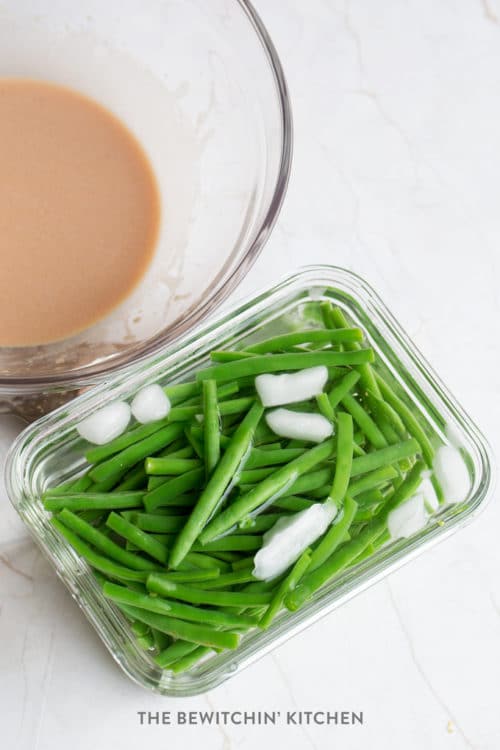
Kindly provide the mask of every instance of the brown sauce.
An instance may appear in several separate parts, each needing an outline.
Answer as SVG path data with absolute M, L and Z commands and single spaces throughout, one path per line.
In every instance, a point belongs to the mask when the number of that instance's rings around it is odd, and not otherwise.
M 117 117 L 96 102 L 77 92 L 57 85 L 33 80 L 0 78 L 0 346 L 18 346 L 40 344 L 66 338 L 92 325 L 119 305 L 139 283 L 154 254 L 160 224 L 160 196 L 153 170 L 139 142 Z

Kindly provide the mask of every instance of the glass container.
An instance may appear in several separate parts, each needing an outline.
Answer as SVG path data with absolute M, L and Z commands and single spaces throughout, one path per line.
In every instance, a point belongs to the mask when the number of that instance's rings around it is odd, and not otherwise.
M 433 545 L 445 539 L 475 517 L 491 492 L 492 472 L 489 448 L 481 433 L 427 363 L 373 289 L 357 275 L 339 268 L 319 266 L 306 268 L 215 321 L 196 329 L 127 371 L 102 384 L 28 427 L 19 437 L 9 453 L 6 470 L 7 488 L 13 504 L 58 574 L 119 665 L 137 683 L 164 694 L 186 696 L 213 688 L 292 636 Z M 429 518 L 425 526 L 411 536 L 388 543 L 366 559 L 335 577 L 297 612 L 282 611 L 269 630 L 249 632 L 235 651 L 213 655 L 190 671 L 176 676 L 156 666 L 151 656 L 138 646 L 127 622 L 118 609 L 104 597 L 89 567 L 54 530 L 39 498 L 45 488 L 76 477 L 86 468 L 83 443 L 74 428 L 81 419 L 115 399 L 129 399 L 147 383 L 167 384 L 192 379 L 194 372 L 207 363 L 210 350 L 239 347 L 299 327 L 319 325 L 317 301 L 325 299 L 334 301 L 352 323 L 362 328 L 376 353 L 376 365 L 411 410 L 435 446 L 450 443 L 459 449 L 469 472 L 469 487 L 464 500 L 457 504 L 443 503 Z

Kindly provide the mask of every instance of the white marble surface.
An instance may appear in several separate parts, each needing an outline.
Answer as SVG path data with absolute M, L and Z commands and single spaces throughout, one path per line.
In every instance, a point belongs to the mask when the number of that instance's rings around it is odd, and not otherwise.
M 500 0 L 383 0 L 308 0 L 259 0 L 258 6 L 282 56 L 292 94 L 295 120 L 295 157 L 292 181 L 281 218 L 262 256 L 232 301 L 277 279 L 290 269 L 310 261 L 335 263 L 353 269 L 370 280 L 448 385 L 485 431 L 497 453 L 500 446 L 499 343 L 498 339 L 500 216 L 498 208 L 500 158 Z M 285 742 L 289 750 L 340 748 L 344 750 L 497 750 L 500 746 L 500 585 L 499 506 L 495 499 L 475 523 L 314 626 L 221 687 L 204 696 L 176 701 L 147 694 L 121 674 L 23 529 L 5 497 L 0 498 L 0 693 L 2 712 L 2 747 L 6 750 L 92 750 L 149 748 L 266 749 Z M 199 728 L 139 726 L 137 711 L 210 709 L 363 709 L 364 727 Z M 2 423 L 2 450 L 15 427 Z

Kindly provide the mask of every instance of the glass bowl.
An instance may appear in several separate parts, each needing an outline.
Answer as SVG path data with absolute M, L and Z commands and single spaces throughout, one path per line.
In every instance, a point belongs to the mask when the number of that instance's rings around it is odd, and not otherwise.
M 292 126 L 287 88 L 277 53 L 263 25 L 248 0 L 105 0 L 80 0 L 17 0 L 2 7 L 0 18 L 0 70 L 2 76 L 43 79 L 72 87 L 96 99 L 122 119 L 141 141 L 155 169 L 162 195 L 162 225 L 155 259 L 137 289 L 117 310 L 86 331 L 64 341 L 41 346 L 0 349 L 0 406 L 31 418 L 99 380 L 110 371 L 146 355 L 193 327 L 215 308 L 245 275 L 269 236 L 285 194 L 291 164 Z
M 20 435 L 10 452 L 6 467 L 7 488 L 12 502 L 33 536 L 117 662 L 131 679 L 143 686 L 167 695 L 192 695 L 213 688 L 310 624 L 439 541 L 444 540 L 476 515 L 491 493 L 492 475 L 489 447 L 479 431 L 417 350 L 372 288 L 356 275 L 342 269 L 322 266 L 306 269 L 216 321 L 177 341 L 125 373 L 81 396 L 69 405 L 39 420 Z M 443 503 L 429 517 L 425 526 L 408 537 L 390 542 L 362 561 L 341 573 L 320 590 L 298 612 L 281 612 L 269 630 L 248 633 L 234 652 L 215 654 L 186 673 L 177 675 L 159 668 L 150 656 L 138 646 L 129 625 L 117 608 L 104 597 L 89 567 L 53 528 L 39 498 L 45 488 L 77 477 L 87 467 L 84 456 L 85 446 L 74 428 L 80 420 L 116 398 L 130 399 L 146 383 L 157 382 L 162 384 L 191 379 L 194 371 L 206 364 L 210 350 L 238 347 L 306 325 L 315 326 L 311 303 L 324 299 L 332 300 L 343 309 L 348 319 L 365 331 L 367 340 L 377 354 L 377 367 L 410 409 L 434 446 L 449 444 L 459 448 L 469 474 L 469 488 L 463 501 L 457 504 Z

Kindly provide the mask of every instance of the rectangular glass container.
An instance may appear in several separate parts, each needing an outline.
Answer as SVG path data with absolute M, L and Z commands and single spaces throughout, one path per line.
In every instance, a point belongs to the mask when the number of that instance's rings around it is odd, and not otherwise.
M 306 268 L 220 318 L 183 337 L 153 357 L 144 360 L 28 427 L 13 445 L 6 465 L 6 480 L 10 498 L 35 539 L 119 665 L 130 678 L 143 686 L 170 696 L 193 695 L 213 688 L 344 602 L 464 525 L 482 508 L 491 489 L 492 474 L 489 448 L 481 433 L 432 370 L 372 288 L 356 274 L 326 265 Z M 282 611 L 269 630 L 249 632 L 235 651 L 215 654 L 186 673 L 177 675 L 156 665 L 150 655 L 139 647 L 129 625 L 117 607 L 104 597 L 90 569 L 48 522 L 49 517 L 39 498 L 46 488 L 77 477 L 87 467 L 84 456 L 86 445 L 74 429 L 80 420 L 115 399 L 129 399 L 147 383 L 167 384 L 192 379 L 194 372 L 207 364 L 211 349 L 236 348 L 295 328 L 315 325 L 315 302 L 325 299 L 334 301 L 353 324 L 361 327 L 376 353 L 376 365 L 407 404 L 435 446 L 449 443 L 458 446 L 469 471 L 470 486 L 465 500 L 457 504 L 443 504 L 430 517 L 425 527 L 410 537 L 390 542 L 366 559 L 337 576 L 296 612 Z

